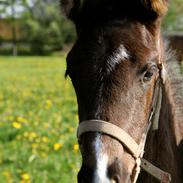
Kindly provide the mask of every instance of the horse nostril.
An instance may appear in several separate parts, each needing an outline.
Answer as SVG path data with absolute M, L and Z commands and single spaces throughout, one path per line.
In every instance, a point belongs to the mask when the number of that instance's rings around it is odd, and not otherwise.
M 85 164 L 82 164 L 80 171 L 78 173 L 78 183 L 90 183 L 92 181 L 93 173 L 93 169 Z
M 117 182 L 113 179 L 112 178 L 111 183 L 115 183 Z
M 111 183 L 119 183 L 119 179 L 118 176 L 114 176 L 111 180 Z

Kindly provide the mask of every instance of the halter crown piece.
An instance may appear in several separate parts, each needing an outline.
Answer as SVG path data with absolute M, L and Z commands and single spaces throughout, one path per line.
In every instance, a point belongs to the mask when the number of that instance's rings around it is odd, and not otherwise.
M 129 152 L 134 158 L 136 163 L 135 168 L 135 173 L 133 181 L 133 183 L 136 183 L 137 180 L 140 172 L 141 168 L 148 173 L 157 179 L 162 183 L 170 183 L 171 181 L 171 175 L 168 173 L 153 165 L 149 162 L 146 160 L 142 158 L 144 153 L 144 151 L 147 135 L 150 129 L 154 130 L 158 130 L 158 125 L 161 107 L 162 97 L 162 85 L 165 83 L 166 79 L 166 72 L 163 64 L 159 64 L 159 76 L 157 80 L 155 85 L 155 89 L 152 104 L 152 108 L 149 117 L 148 122 L 143 134 L 142 135 L 141 140 L 139 144 L 126 132 L 121 128 L 111 123 L 105 121 L 99 120 L 89 120 L 81 122 L 78 127 L 77 132 L 77 134 L 78 140 L 82 134 L 89 132 L 98 132 L 106 134 L 118 140 Z

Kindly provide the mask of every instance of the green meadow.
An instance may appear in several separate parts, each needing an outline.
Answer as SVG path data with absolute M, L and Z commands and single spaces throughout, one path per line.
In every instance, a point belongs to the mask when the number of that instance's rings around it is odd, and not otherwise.
M 0 57 L 0 183 L 76 183 L 76 176 L 80 166 L 81 159 L 76 138 L 76 131 L 78 118 L 77 113 L 77 108 L 75 94 L 70 81 L 69 78 L 65 79 L 64 77 L 65 69 L 65 57 L 58 57 Z
M 81 156 L 80 158 L 76 136 L 76 130 L 78 118 L 77 113 L 77 108 L 75 95 L 69 78 L 65 79 L 64 77 L 65 67 L 65 57 L 53 57 L 0 57 L 0 183 L 72 183 L 76 182 L 76 176 L 80 166 Z

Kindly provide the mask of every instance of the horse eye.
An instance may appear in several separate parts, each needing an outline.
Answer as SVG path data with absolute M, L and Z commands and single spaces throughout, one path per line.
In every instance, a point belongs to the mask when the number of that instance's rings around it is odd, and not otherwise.
M 150 81 L 155 72 L 156 70 L 157 72 L 157 67 L 156 66 L 152 66 L 147 70 L 146 70 L 143 76 L 143 82 L 147 82 Z

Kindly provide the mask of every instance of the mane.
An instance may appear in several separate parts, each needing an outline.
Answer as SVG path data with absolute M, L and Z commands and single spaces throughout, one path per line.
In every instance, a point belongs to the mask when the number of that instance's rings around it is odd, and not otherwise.
M 108 20 L 119 19 L 123 19 L 127 17 L 127 16 L 131 19 L 137 20 L 141 22 L 146 22 L 154 21 L 158 16 L 163 14 L 166 12 L 167 8 L 164 3 L 155 1 L 157 0 L 153 0 L 151 4 L 145 0 L 130 0 L 126 1 L 116 0 L 110 1 L 112 0 L 73 0 L 60 0 L 61 4 L 61 6 L 63 10 L 69 19 L 73 20 L 76 23 L 82 24 L 83 22 L 91 24 L 92 21 L 97 22 L 104 22 Z
M 166 49 L 166 64 L 168 76 L 169 84 L 169 90 L 173 104 L 172 104 L 174 109 L 173 114 L 175 116 L 173 116 L 175 124 L 174 123 L 176 133 L 178 134 L 177 137 L 177 145 L 179 145 L 179 144 L 182 139 L 181 132 L 182 134 L 181 130 L 183 130 L 183 90 L 183 76 L 181 73 L 181 67 L 177 60 L 176 61 L 175 52 L 169 49 Z

